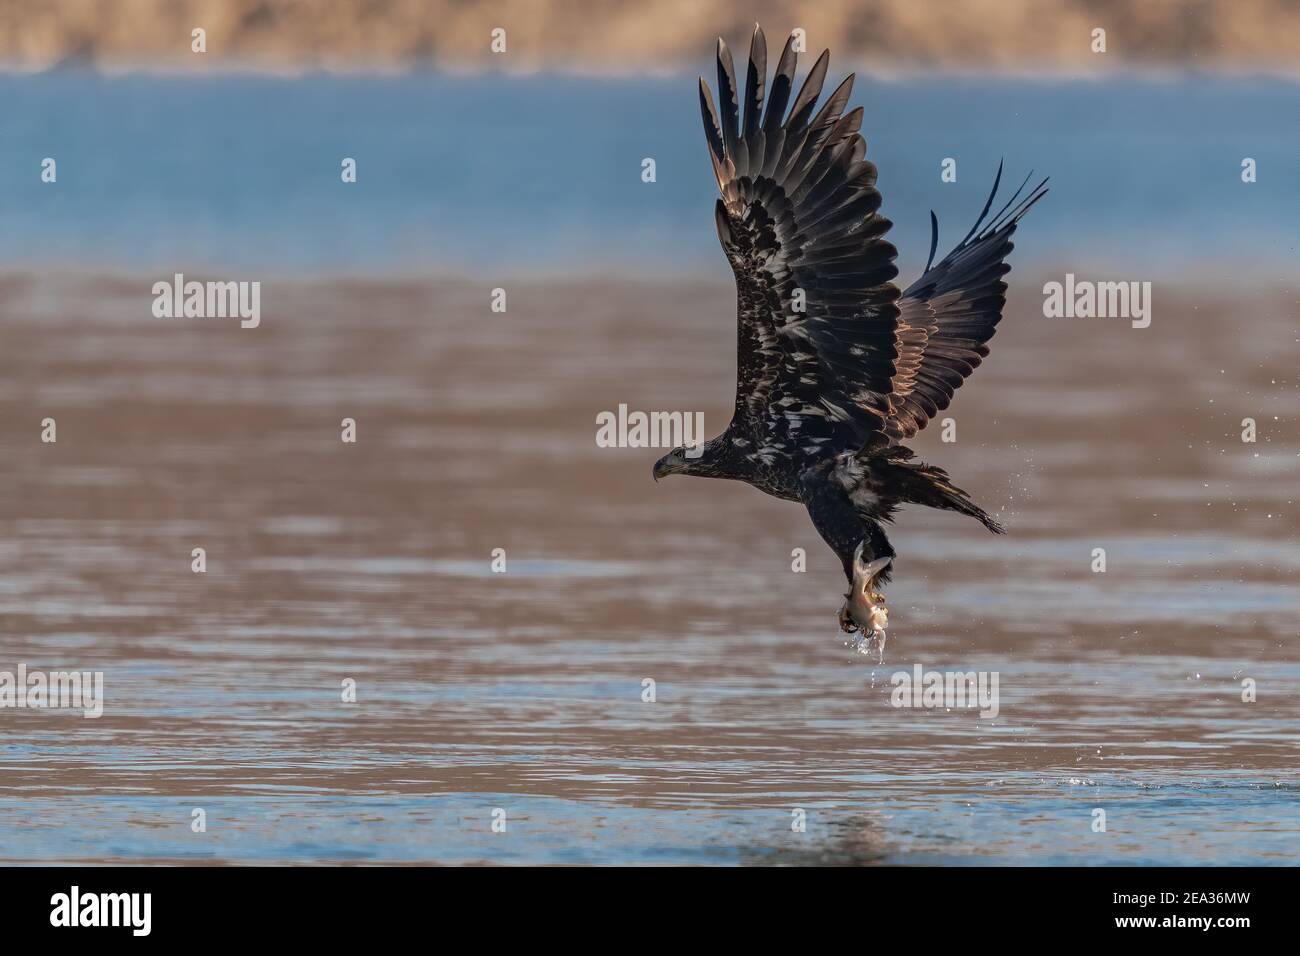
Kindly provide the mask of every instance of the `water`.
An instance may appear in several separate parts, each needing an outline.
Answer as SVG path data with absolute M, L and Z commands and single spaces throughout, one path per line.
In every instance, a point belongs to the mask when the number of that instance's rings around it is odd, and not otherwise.
M 710 275 L 722 264 L 711 217 L 714 194 L 693 76 L 632 80 L 607 78 L 407 75 L 393 77 L 103 76 L 72 71 L 0 77 L 0 93 L 10 105 L 0 120 L 0 253 L 9 264 L 86 266 L 148 272 L 235 270 L 263 279 L 272 271 L 423 275 L 626 272 L 641 276 L 648 264 Z M 1053 177 L 1052 198 L 1034 211 L 1034 241 L 1021 243 L 1019 262 L 1168 276 L 1194 266 L 1207 281 L 1248 270 L 1274 277 L 1292 275 L 1296 254 L 1294 203 L 1296 83 L 1270 78 L 1161 80 L 1122 75 L 1107 81 L 996 80 L 952 77 L 896 82 L 860 77 L 852 101 L 865 107 L 864 129 L 906 276 L 922 267 L 929 244 L 929 208 L 939 213 L 946 248 L 963 236 L 982 205 L 1002 157 L 1012 186 L 1032 170 Z M 58 186 L 41 183 L 38 164 L 47 156 L 58 161 Z M 344 156 L 358 160 L 358 183 L 344 186 L 339 177 Z M 1240 182 L 1242 158 L 1257 160 L 1258 182 Z M 940 162 L 957 160 L 957 183 L 940 183 Z M 640 181 L 645 157 L 656 160 L 656 183 Z
M 101 78 L 73 73 L 0 78 L 12 107 L 0 120 L 0 334 L 0 441 L 0 668 L 103 670 L 105 715 L 0 709 L 0 861 L 346 862 L 1295 864 L 1299 833 L 1296 488 L 1298 483 L 1294 219 L 1281 199 L 1295 134 L 1275 120 L 1295 89 L 1258 82 L 867 84 L 868 134 L 906 265 L 924 258 L 929 205 L 956 226 L 975 214 L 997 155 L 1054 174 L 1054 191 L 1019 236 L 1007 314 L 989 361 L 957 396 L 955 444 L 928 430 L 914 444 L 1011 530 L 1001 538 L 960 517 L 907 509 L 890 535 L 899 552 L 885 662 L 853 653 L 835 627 L 843 576 L 800 508 L 731 483 L 649 478 L 658 450 L 596 448 L 596 413 L 617 408 L 703 410 L 710 435 L 727 421 L 734 383 L 734 301 L 710 225 L 711 190 L 690 83 L 488 78 Z M 1041 318 L 1041 282 L 1094 261 L 1155 282 L 1153 324 Z M 262 326 L 151 317 L 153 281 L 206 266 L 264 282 Z M 999 673 L 1000 715 L 891 707 L 890 675 L 923 668 Z M 936 156 L 959 155 L 959 184 L 939 186 Z M 360 154 L 361 183 L 338 183 L 338 158 Z M 1260 159 L 1260 183 L 1239 183 L 1240 155 Z M 58 185 L 37 182 L 43 155 L 59 157 Z M 659 183 L 639 183 L 641 156 L 658 156 Z M 508 313 L 487 309 L 495 285 L 509 287 Z M 338 440 L 343 417 L 357 420 L 358 444 Z M 1259 442 L 1241 443 L 1242 418 L 1258 420 Z M 39 442 L 43 418 L 57 419 L 57 444 Z M 791 549 L 807 549 L 807 573 L 791 573 Z M 194 547 L 207 549 L 207 573 L 190 572 Z M 507 573 L 491 573 L 493 549 L 505 549 Z
M 596 448 L 595 412 L 617 406 L 702 408 L 711 429 L 731 402 L 730 291 L 723 283 L 514 282 L 507 317 L 489 314 L 482 286 L 451 282 L 283 281 L 266 290 L 276 305 L 256 331 L 218 320 L 159 323 L 137 282 L 32 277 L 3 284 L 6 349 L 0 359 L 7 479 L 0 494 L 3 667 L 103 669 L 105 716 L 7 710 L 0 756 L 0 842 L 5 860 L 691 862 L 1294 863 L 1300 821 L 1295 764 L 1300 668 L 1296 663 L 1295 380 L 1283 347 L 1290 298 L 1257 294 L 1246 311 L 1210 292 L 1184 301 L 1171 291 L 1150 329 L 1042 320 L 1036 291 L 1017 286 L 992 359 L 961 395 L 957 444 L 927 433 L 916 444 L 1011 528 L 1001 539 L 958 517 L 907 510 L 892 535 L 900 554 L 885 664 L 851 652 L 834 626 L 843 578 L 801 510 L 740 486 L 681 478 L 650 482 L 654 450 Z M 1000 672 L 1000 716 L 891 707 L 889 675 L 913 667 Z M 1243 446 L 1236 423 L 1260 415 L 1261 442 Z M 58 419 L 57 445 L 36 440 L 44 416 Z M 338 441 L 343 416 L 358 420 L 358 444 Z M 808 573 L 790 573 L 793 547 L 808 550 Z M 190 572 L 191 548 L 207 549 L 207 574 Z M 1107 548 L 1107 573 L 1090 572 L 1092 548 Z M 505 548 L 507 573 L 490 573 L 492 549 Z M 190 832 L 193 808 L 206 810 L 207 833 Z M 1242 679 L 1257 681 L 1258 701 L 1241 702 Z M 339 700 L 346 678 L 357 681 L 358 703 Z M 1108 832 L 1091 832 L 1096 807 L 1107 810 Z M 656 703 L 642 702 L 642 679 L 656 680 Z M 506 834 L 490 830 L 495 808 L 506 811 Z M 791 831 L 792 810 L 806 812 L 806 832 Z

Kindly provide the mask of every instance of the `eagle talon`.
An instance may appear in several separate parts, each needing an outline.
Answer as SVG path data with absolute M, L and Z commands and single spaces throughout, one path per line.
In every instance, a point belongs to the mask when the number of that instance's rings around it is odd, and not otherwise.
M 838 613 L 838 622 L 842 631 L 849 634 L 856 632 L 859 628 L 852 615 L 849 603 L 849 595 L 846 594 L 844 603 Z

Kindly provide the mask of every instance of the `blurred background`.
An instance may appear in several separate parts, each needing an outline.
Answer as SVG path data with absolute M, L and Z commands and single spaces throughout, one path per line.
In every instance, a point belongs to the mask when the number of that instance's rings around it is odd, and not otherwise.
M 11 105 L 0 121 L 6 228 L 0 246 L 7 261 L 42 266 L 166 269 L 180 256 L 192 267 L 363 273 L 639 273 L 650 264 L 711 275 L 719 262 L 710 230 L 698 228 L 714 187 L 702 152 L 693 76 L 713 78 L 712 45 L 724 35 L 743 59 L 755 20 L 765 22 L 775 48 L 789 29 L 804 29 L 810 55 L 832 47 L 832 74 L 857 70 L 870 154 L 878 166 L 905 273 L 922 265 L 932 206 L 957 237 L 977 212 L 1001 157 L 1016 182 L 1031 169 L 1056 177 L 1057 193 L 1035 214 L 1047 231 L 1026 253 L 1046 262 L 1066 254 L 1078 265 L 1184 268 L 1275 273 L 1295 256 L 1295 123 L 1300 13 L 1282 0 L 1166 0 L 1137 4 L 1051 0 L 1028 2 L 695 3 L 169 2 L 120 0 L 102 3 L 7 4 L 0 16 L 0 90 Z M 60 164 L 57 190 L 31 172 L 47 156 Z M 340 162 L 357 160 L 357 184 L 341 187 Z M 940 183 L 939 162 L 957 159 L 957 183 Z M 1240 164 L 1249 157 L 1263 171 L 1245 188 Z M 656 160 L 656 184 L 639 181 L 646 157 Z M 1105 30 L 1105 53 L 1093 52 L 1097 29 Z M 497 29 L 504 30 L 504 52 L 491 52 Z M 200 28 L 206 53 L 192 52 Z
M 699 3 L 686 0 L 509 0 L 191 0 L 63 0 L 33 7 L 11 0 L 0 7 L 0 57 L 18 67 L 39 69 L 73 61 L 115 68 L 227 69 L 241 65 L 284 72 L 325 67 L 358 69 L 447 68 L 558 69 L 630 74 L 696 69 L 700 45 L 717 36 L 747 36 L 755 22 L 805 29 L 812 45 L 833 37 L 838 54 L 873 64 L 874 70 L 972 69 L 1023 72 L 1103 72 L 1113 66 L 1295 73 L 1300 57 L 1295 5 L 1287 0 L 961 0 L 917 4 L 908 0 L 832 0 L 812 5 L 783 0 Z M 1109 39 L 1105 68 L 1077 38 L 1107 25 L 1118 28 Z M 205 27 L 210 42 L 207 60 L 190 57 L 190 30 Z M 489 53 L 487 35 L 494 27 L 508 30 L 508 59 Z
M 1300 8 L 1282 0 L 733 3 L 169 2 L 0 2 L 0 188 L 0 668 L 104 670 L 105 715 L 0 710 L 0 858 L 7 861 L 713 863 L 1294 863 L 1299 834 L 1296 490 L 1300 460 L 1296 265 Z M 853 70 L 904 284 L 924 266 L 934 208 L 943 252 L 967 233 L 1005 159 L 1004 191 L 1033 171 L 1052 185 L 1017 233 L 1005 315 L 989 359 L 955 400 L 956 443 L 928 429 L 913 444 L 1010 529 L 1003 539 L 953 516 L 905 511 L 890 535 L 900 555 L 889 593 L 892 635 L 882 664 L 845 645 L 833 620 L 845 582 L 802 509 L 730 483 L 649 479 L 659 449 L 598 449 L 595 416 L 612 409 L 703 411 L 709 435 L 725 427 L 734 393 L 734 285 L 717 243 L 695 77 L 713 78 L 718 34 L 743 58 L 756 20 L 775 49 L 795 27 L 831 55 L 830 82 Z M 893 709 L 890 674 L 914 666 L 1001 674 L 1001 715 Z M 1153 283 L 1150 328 L 1115 319 L 1044 319 L 1042 286 L 1065 277 Z M 261 282 L 262 321 L 154 318 L 152 284 L 173 277 Z M 339 441 L 343 418 L 357 422 L 357 444 Z M 507 835 L 490 830 L 494 808 L 508 811 Z M 207 572 L 191 572 L 192 548 L 206 548 Z M 208 810 L 208 831 L 190 829 L 193 808 Z

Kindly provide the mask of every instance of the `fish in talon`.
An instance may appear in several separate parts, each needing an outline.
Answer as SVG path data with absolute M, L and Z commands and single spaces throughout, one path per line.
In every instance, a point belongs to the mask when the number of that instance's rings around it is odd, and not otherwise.
M 851 588 L 844 607 L 841 611 L 841 628 L 846 614 L 865 636 L 877 631 L 883 633 L 888 624 L 888 612 L 882 595 L 875 588 L 875 584 L 892 561 L 892 556 L 884 556 L 868 561 L 864 559 L 865 539 L 857 544 L 853 554 Z

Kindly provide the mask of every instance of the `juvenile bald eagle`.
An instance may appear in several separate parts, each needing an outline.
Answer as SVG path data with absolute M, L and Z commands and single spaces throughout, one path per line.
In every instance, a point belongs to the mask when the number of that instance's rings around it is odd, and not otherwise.
M 691 453 L 676 448 L 654 465 L 654 478 L 682 474 L 744 481 L 773 496 L 804 503 L 816 530 L 839 557 L 851 588 L 838 617 L 843 630 L 882 638 L 886 612 L 876 587 L 888 581 L 894 551 L 881 527 L 904 502 L 951 510 L 974 517 L 995 534 L 1004 530 L 938 468 L 922 463 L 900 442 L 913 436 L 950 403 L 954 392 L 984 359 L 1004 306 L 1011 238 L 1021 217 L 1045 194 L 1045 179 L 1020 199 L 1029 178 L 986 224 L 1000 182 L 1001 166 L 980 218 L 957 246 L 935 265 L 939 224 L 931 212 L 932 242 L 926 270 L 905 292 L 894 285 L 896 249 L 884 237 L 892 223 L 881 214 L 876 167 L 865 159 L 861 107 L 845 113 L 854 77 L 845 79 L 814 114 L 828 68 L 829 51 L 821 53 L 791 104 L 797 56 L 793 36 L 786 43 L 768 89 L 766 38 L 755 27 L 742 104 L 730 51 L 720 38 L 716 52 L 720 110 L 701 77 L 700 100 L 710 157 L 721 195 L 715 206 L 716 229 L 735 276 L 738 299 L 737 387 L 734 414 L 725 432 Z

